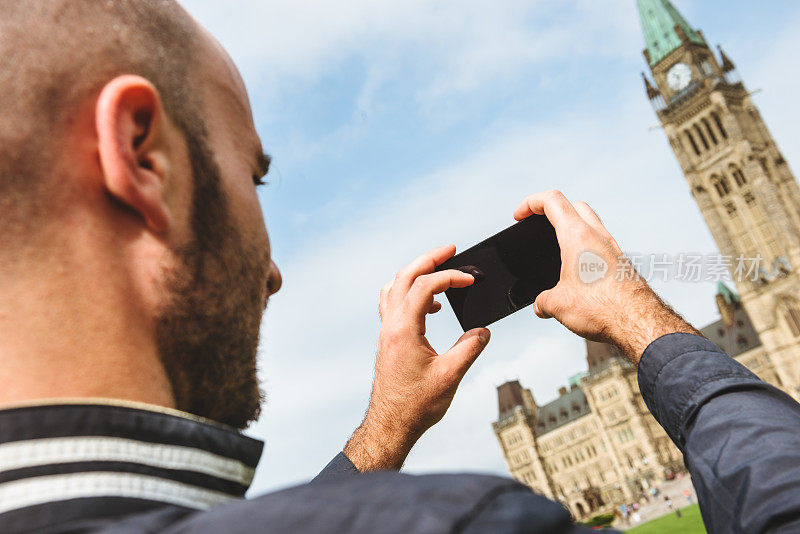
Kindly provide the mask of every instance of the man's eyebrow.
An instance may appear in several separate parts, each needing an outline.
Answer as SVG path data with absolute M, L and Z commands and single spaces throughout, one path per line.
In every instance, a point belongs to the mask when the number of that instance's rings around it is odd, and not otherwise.
M 258 171 L 262 177 L 268 174 L 271 161 L 271 157 L 260 149 L 256 151 L 256 155 L 257 167 Z

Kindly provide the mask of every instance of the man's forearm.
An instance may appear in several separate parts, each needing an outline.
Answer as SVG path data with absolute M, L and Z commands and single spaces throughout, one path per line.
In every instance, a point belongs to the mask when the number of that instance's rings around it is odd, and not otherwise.
M 639 367 L 640 390 L 647 406 L 683 453 L 697 492 L 704 520 L 710 532 L 740 532 L 789 531 L 800 524 L 800 406 L 790 397 L 764 382 L 709 341 L 701 337 L 682 334 L 662 336 L 649 345 L 642 356 Z

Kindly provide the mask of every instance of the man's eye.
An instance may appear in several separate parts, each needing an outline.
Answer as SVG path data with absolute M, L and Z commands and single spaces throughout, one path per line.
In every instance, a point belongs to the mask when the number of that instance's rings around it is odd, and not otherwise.
M 257 175 L 253 175 L 252 177 L 254 185 L 259 186 L 266 185 L 268 182 L 264 180 L 264 178 Z

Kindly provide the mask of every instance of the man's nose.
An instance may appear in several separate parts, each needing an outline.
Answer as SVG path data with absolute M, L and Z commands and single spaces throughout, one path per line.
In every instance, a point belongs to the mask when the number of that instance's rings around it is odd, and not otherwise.
M 270 296 L 278 292 L 282 285 L 282 277 L 280 272 L 277 266 L 274 261 L 270 260 L 270 270 L 268 279 L 267 286 L 268 295 Z

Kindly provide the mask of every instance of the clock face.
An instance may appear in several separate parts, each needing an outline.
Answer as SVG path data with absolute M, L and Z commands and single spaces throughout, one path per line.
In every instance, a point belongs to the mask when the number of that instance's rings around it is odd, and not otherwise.
M 667 72 L 667 85 L 674 91 L 678 91 L 682 90 L 688 86 L 692 78 L 692 72 L 690 67 L 684 63 L 677 63 Z

